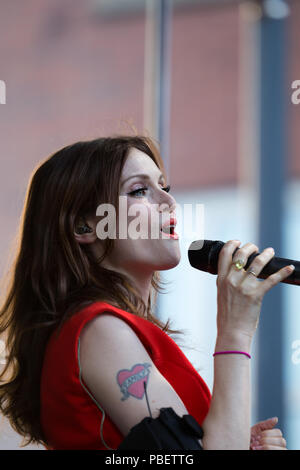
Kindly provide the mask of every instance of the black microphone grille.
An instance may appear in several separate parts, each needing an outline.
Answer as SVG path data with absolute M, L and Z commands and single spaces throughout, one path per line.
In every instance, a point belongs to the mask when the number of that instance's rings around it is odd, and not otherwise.
M 217 274 L 218 268 L 218 256 L 221 250 L 225 243 L 221 241 L 205 240 L 198 240 L 191 243 L 188 252 L 188 256 L 191 266 L 197 269 L 213 274 Z

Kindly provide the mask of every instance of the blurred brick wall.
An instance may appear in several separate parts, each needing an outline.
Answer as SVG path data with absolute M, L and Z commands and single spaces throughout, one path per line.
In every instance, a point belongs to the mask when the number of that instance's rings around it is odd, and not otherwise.
M 202 188 L 210 186 L 233 184 L 237 181 L 237 176 L 238 88 L 238 9 L 235 5 L 224 8 L 205 8 L 199 7 L 181 12 L 174 16 L 173 31 L 173 56 L 171 104 L 172 108 L 171 129 L 171 178 L 173 186 L 183 188 L 187 187 Z

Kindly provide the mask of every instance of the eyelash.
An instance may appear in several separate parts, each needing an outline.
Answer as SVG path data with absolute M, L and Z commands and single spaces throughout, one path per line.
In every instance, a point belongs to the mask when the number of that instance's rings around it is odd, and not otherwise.
M 147 187 L 143 187 L 141 188 L 140 188 L 129 193 L 127 194 L 135 196 L 137 192 L 144 191 L 148 189 Z M 171 187 L 170 186 L 170 185 L 165 186 L 167 187 L 162 187 L 161 189 L 167 192 L 169 192 Z

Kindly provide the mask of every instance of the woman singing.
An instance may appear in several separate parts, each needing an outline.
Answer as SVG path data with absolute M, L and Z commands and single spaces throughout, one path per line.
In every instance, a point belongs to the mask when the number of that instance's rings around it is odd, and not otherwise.
M 286 444 L 280 430 L 275 428 L 276 418 L 250 426 L 250 355 L 253 336 L 257 327 L 261 305 L 265 293 L 291 274 L 290 266 L 280 270 L 263 281 L 257 281 L 257 275 L 274 255 L 273 249 L 266 249 L 254 259 L 248 271 L 243 270 L 249 256 L 259 249 L 253 244 L 229 240 L 222 249 L 219 258 L 217 284 L 217 333 L 214 361 L 214 382 L 212 395 L 201 377 L 171 337 L 176 332 L 160 322 L 153 313 L 157 293 L 160 289 L 159 272 L 177 266 L 180 261 L 179 241 L 176 232 L 176 202 L 166 181 L 162 160 L 156 147 L 149 138 L 141 136 L 116 136 L 75 143 L 59 150 L 37 167 L 30 181 L 21 222 L 19 244 L 8 290 L 0 312 L 0 332 L 6 343 L 7 355 L 0 382 L 0 408 L 15 430 L 29 442 L 41 444 L 50 449 L 117 449 L 133 427 L 150 415 L 156 420 L 162 408 L 172 408 L 179 418 L 190 414 L 203 429 L 203 438 L 198 440 L 203 449 L 286 449 Z M 148 223 L 145 237 L 135 237 L 130 234 L 137 216 L 136 208 L 140 209 Z M 115 216 L 115 224 L 105 223 L 108 211 Z

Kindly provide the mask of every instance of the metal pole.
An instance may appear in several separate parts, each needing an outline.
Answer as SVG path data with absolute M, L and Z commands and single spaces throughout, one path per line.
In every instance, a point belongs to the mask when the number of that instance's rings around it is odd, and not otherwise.
M 144 126 L 151 136 L 159 142 L 161 154 L 164 162 L 167 176 L 169 177 L 169 156 L 170 100 L 171 76 L 170 70 L 171 66 L 171 32 L 172 10 L 172 0 L 147 0 L 146 7 L 146 31 L 145 54 L 145 76 L 144 99 Z
M 287 7 L 282 0 L 262 2 L 263 12 L 260 25 L 260 176 L 259 246 L 260 250 L 269 246 L 273 247 L 278 256 L 282 256 L 283 242 L 283 203 L 286 174 L 286 151 L 287 147 L 286 124 L 286 94 L 289 89 L 286 80 L 286 65 L 285 60 L 287 52 L 286 43 L 286 18 L 288 14 Z M 278 416 L 281 430 L 285 428 L 283 373 L 283 296 L 282 285 L 279 284 L 266 294 L 263 300 L 260 323 L 258 331 L 258 351 L 259 355 L 258 372 L 258 415 L 259 421 L 273 416 Z
M 159 143 L 160 151 L 163 160 L 167 178 L 169 179 L 170 175 L 169 154 L 170 114 L 171 50 L 171 32 L 172 10 L 172 0 L 147 0 L 146 7 L 146 30 L 145 53 L 145 76 L 144 99 L 144 126 L 149 134 Z M 156 315 L 159 319 L 160 303 L 160 295 L 158 294 L 156 305 Z

